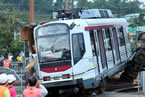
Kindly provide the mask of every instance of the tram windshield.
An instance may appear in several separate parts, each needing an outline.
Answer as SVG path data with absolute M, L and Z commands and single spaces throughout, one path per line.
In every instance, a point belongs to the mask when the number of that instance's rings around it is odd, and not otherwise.
M 67 60 L 71 59 L 70 51 L 69 38 L 69 33 L 68 29 L 66 25 L 54 24 L 56 25 L 46 25 L 48 26 L 38 28 L 37 33 L 37 46 L 38 50 L 39 62 L 47 62 L 54 61 Z

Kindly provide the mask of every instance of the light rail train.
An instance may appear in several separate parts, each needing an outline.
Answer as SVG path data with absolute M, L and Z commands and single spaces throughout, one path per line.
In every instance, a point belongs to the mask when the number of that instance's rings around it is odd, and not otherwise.
M 31 50 L 33 55 L 35 55 L 35 64 L 34 68 L 39 77 L 43 79 L 43 83 L 47 88 L 51 94 L 65 93 L 65 92 L 70 90 L 75 92 L 79 92 L 83 90 L 90 89 L 95 89 L 99 87 L 101 92 L 105 84 L 106 78 L 110 77 L 125 69 L 126 63 L 132 56 L 129 40 L 128 42 L 128 24 L 126 20 L 121 18 L 114 18 L 110 10 L 104 9 L 92 9 L 90 10 L 85 10 L 74 14 L 69 10 L 63 10 L 58 12 L 58 16 L 59 20 L 41 24 L 39 25 L 29 25 L 24 27 L 21 32 L 21 40 L 28 40 L 29 46 Z M 70 12 L 72 14 L 67 14 Z

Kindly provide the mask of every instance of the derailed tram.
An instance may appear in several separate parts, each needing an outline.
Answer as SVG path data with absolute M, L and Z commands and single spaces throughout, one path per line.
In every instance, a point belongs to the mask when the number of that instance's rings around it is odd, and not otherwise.
M 125 63 L 130 59 L 132 55 L 129 41 L 128 40 L 128 24 L 126 20 L 121 18 L 114 18 L 110 10 L 102 9 L 93 9 L 89 10 L 85 10 L 78 12 L 74 19 L 66 19 L 69 17 L 59 16 L 64 19 L 56 21 L 45 23 L 38 25 L 30 25 L 23 28 L 21 32 L 21 40 L 29 40 L 29 46 L 32 51 L 33 55 L 35 55 L 35 64 L 34 68 L 39 77 L 44 79 L 42 83 L 48 88 L 50 94 L 55 94 L 64 93 L 69 91 L 79 92 L 88 89 L 93 89 L 100 88 L 100 91 L 105 86 L 105 82 L 106 78 L 110 77 L 116 74 L 124 69 L 126 65 Z M 63 15 L 65 14 L 65 11 L 62 11 Z M 60 11 L 58 15 L 61 15 Z M 71 12 L 70 10 L 66 13 Z

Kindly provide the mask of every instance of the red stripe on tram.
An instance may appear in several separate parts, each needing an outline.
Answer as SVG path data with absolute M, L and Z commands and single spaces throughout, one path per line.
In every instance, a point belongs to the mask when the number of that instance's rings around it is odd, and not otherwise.
M 113 25 L 104 25 L 102 26 L 91 26 L 85 27 L 85 31 L 93 30 L 100 29 L 104 28 L 113 27 Z
M 41 71 L 50 73 L 53 72 L 57 72 L 64 71 L 72 67 L 71 65 L 67 65 L 67 66 L 53 67 L 47 68 L 42 68 L 40 69 Z

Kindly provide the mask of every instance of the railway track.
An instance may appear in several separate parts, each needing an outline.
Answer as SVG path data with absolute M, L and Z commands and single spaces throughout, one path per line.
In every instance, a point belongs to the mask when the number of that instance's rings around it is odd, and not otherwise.
M 107 96 L 107 94 L 111 95 L 111 93 L 114 93 L 122 95 L 121 94 L 123 93 L 128 94 L 132 93 L 136 93 L 138 89 L 138 84 L 136 83 L 123 83 L 121 84 L 114 84 L 116 85 L 109 84 L 106 88 L 106 89 L 105 93 L 101 94 L 99 93 L 97 89 L 96 90 L 92 90 L 92 93 L 88 94 L 84 94 L 78 95 L 77 94 L 71 95 L 68 94 L 56 96 L 59 97 L 115 97 L 113 96 Z M 112 94 L 114 95 L 116 94 Z M 48 97 L 50 97 L 49 95 Z
M 123 83 L 125 84 L 111 85 L 107 86 L 106 91 L 119 92 L 137 92 L 138 88 L 138 84 L 136 83 Z M 139 88 L 141 88 L 140 86 Z
M 113 92 L 128 93 L 132 93 L 137 92 L 138 88 L 138 83 L 128 83 L 122 82 L 119 78 L 119 76 L 115 77 L 117 78 L 114 78 L 107 80 L 107 83 L 105 92 Z M 98 95 L 103 95 L 105 94 L 100 94 L 97 89 L 94 90 L 86 90 L 91 92 L 88 93 L 90 94 L 83 94 L 79 95 L 81 94 L 77 95 L 79 94 L 72 94 L 74 95 L 70 94 L 72 95 L 69 94 L 59 95 L 56 97 L 103 97 L 101 96 Z M 18 80 L 15 85 L 15 86 L 19 86 L 21 84 Z M 25 85 L 25 83 L 23 80 L 23 85 Z M 47 96 L 50 97 L 55 97 L 53 96 Z M 96 95 L 97 96 L 92 96 L 92 95 Z M 141 91 L 141 87 L 139 87 L 140 89 Z M 106 96 L 102 96 L 104 97 Z
M 117 78 L 113 79 L 109 79 L 107 82 L 105 93 L 107 92 L 112 93 L 112 92 L 115 93 L 128 93 L 126 94 L 132 93 L 136 93 L 138 90 L 138 83 L 130 83 L 122 82 L 119 78 L 115 79 Z M 61 96 L 62 97 L 108 97 L 106 96 L 102 96 L 107 94 L 100 94 L 97 89 L 92 91 L 94 91 L 94 93 L 92 92 L 91 94 L 87 95 L 74 95 L 72 96 L 73 95 Z M 141 85 L 140 88 L 139 86 L 140 90 L 142 89 Z M 109 97 L 111 97 L 110 95 Z

